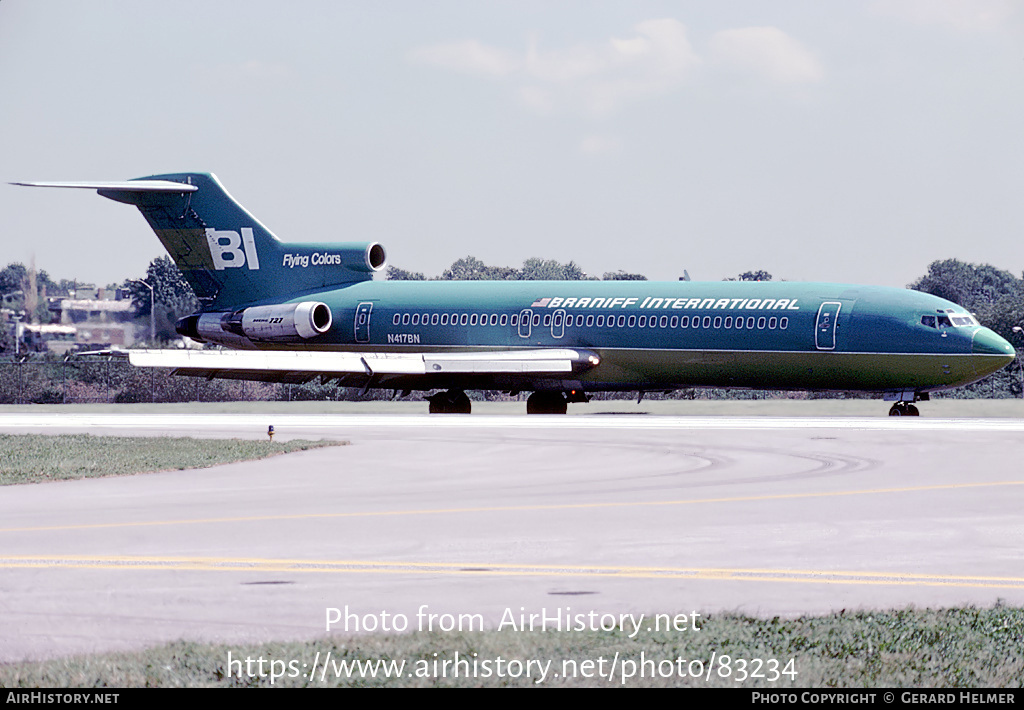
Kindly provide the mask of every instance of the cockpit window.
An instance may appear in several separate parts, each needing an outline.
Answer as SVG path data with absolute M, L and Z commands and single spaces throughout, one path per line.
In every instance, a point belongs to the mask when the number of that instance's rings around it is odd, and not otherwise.
M 971 316 L 967 314 L 957 314 L 949 316 L 943 314 L 939 315 L 922 315 L 920 321 L 922 325 L 933 328 L 969 327 L 978 325 L 977 321 Z

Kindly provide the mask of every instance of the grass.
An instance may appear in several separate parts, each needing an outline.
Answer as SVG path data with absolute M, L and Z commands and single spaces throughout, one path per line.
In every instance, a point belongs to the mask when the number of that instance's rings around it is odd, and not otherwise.
M 201 468 L 232 462 L 258 459 L 285 453 L 341 444 L 347 442 L 294 440 L 284 441 L 203 439 L 158 437 L 100 437 L 88 435 L 0 435 L 0 485 L 9 485 L 108 476 L 130 475 L 157 471 Z
M 798 687 L 821 688 L 888 687 L 939 688 L 1020 687 L 1024 680 L 1021 638 L 1024 634 L 1024 609 L 998 607 L 991 609 L 966 608 L 870 612 L 790 619 L 760 619 L 728 614 L 702 617 L 699 630 L 642 632 L 631 640 L 627 631 L 418 633 L 393 636 L 331 637 L 311 642 L 223 646 L 181 642 L 137 653 L 96 656 L 0 666 L 0 687 L 168 687 L 373 686 L 406 687 L 453 686 L 651 686 L 774 688 Z M 741 659 L 778 659 L 780 672 L 788 667 L 796 674 L 781 674 L 774 684 L 766 678 L 741 679 Z M 335 675 L 342 661 L 405 662 L 403 676 L 386 678 L 381 665 L 376 665 L 377 674 Z M 456 658 L 476 660 L 477 677 L 455 677 L 438 678 L 436 662 Z M 710 659 L 713 652 L 717 659 L 709 680 L 705 669 L 700 679 L 688 676 L 699 669 L 689 661 Z M 325 682 L 308 676 L 319 652 L 318 671 L 329 651 L 331 661 Z M 550 662 L 546 679 L 540 684 L 537 662 Z M 514 672 L 532 658 L 532 677 Z M 240 675 L 246 659 L 253 659 L 252 676 Z M 581 677 L 587 660 L 594 662 L 590 678 Z M 617 654 L 615 679 L 606 679 Z M 641 657 L 651 662 L 640 679 Z M 259 658 L 264 659 L 264 677 L 257 676 Z M 562 670 L 577 668 L 576 677 L 567 677 Z M 484 661 L 491 661 L 489 677 L 484 677 Z M 596 675 L 603 658 L 604 678 Z M 623 670 L 636 674 L 622 681 Z M 771 672 L 765 663 L 760 670 L 767 676 Z M 228 666 L 228 654 L 239 663 Z M 271 683 L 272 668 L 280 675 Z M 680 657 L 686 677 L 680 677 Z

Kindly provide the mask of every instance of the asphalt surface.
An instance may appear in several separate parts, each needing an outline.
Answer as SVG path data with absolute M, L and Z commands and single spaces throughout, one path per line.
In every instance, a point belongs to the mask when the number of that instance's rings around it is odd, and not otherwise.
M 407 629 L 483 622 L 491 629 L 512 615 L 570 610 L 575 614 L 734 612 L 791 616 L 870 608 L 1024 604 L 1024 445 L 1024 421 L 1018 419 L 788 418 L 608 416 L 150 415 L 16 413 L 0 415 L 0 431 L 263 438 L 272 423 L 279 437 L 346 439 L 352 444 L 207 469 L 0 488 L 0 662 L 134 648 L 180 639 L 224 642 L 322 638 L 330 608 L 344 611 L 332 634 L 407 624 Z

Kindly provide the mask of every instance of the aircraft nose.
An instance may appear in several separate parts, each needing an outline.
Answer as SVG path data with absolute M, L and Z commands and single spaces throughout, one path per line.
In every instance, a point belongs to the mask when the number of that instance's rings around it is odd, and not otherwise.
M 1013 361 L 1016 357 L 1016 353 L 1012 345 L 996 333 L 987 328 L 982 327 L 975 332 L 972 338 L 972 351 L 975 369 L 979 375 L 983 375 L 998 371 Z

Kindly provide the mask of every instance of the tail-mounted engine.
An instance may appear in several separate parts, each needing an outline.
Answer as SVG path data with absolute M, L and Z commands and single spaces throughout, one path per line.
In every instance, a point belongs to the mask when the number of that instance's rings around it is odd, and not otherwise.
M 194 314 L 178 320 L 175 330 L 181 335 L 203 342 L 219 343 L 233 347 L 245 347 L 247 341 L 276 342 L 299 342 L 326 333 L 332 325 L 332 312 L 326 304 L 319 302 L 303 302 L 295 304 L 284 304 L 252 307 L 233 312 L 221 312 Z

